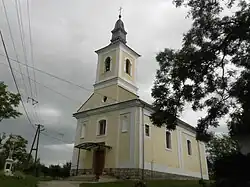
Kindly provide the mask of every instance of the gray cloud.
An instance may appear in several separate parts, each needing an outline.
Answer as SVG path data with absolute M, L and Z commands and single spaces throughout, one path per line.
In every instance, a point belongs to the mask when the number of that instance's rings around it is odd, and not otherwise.
M 91 90 L 95 79 L 95 75 L 97 60 L 97 56 L 94 51 L 108 44 L 111 36 L 111 32 L 118 17 L 118 7 L 123 6 L 123 19 L 128 35 L 128 45 L 137 51 L 142 55 L 138 62 L 138 78 L 139 94 L 144 101 L 153 102 L 150 94 L 156 71 L 158 65 L 155 60 L 155 55 L 166 47 L 179 48 L 181 45 L 182 34 L 187 31 L 190 26 L 191 21 L 185 18 L 187 10 L 183 8 L 176 9 L 172 4 L 172 0 L 137 0 L 99 1 L 95 0 L 89 1 L 74 0 L 76 1 L 60 0 L 40 0 L 31 2 L 31 18 L 35 67 L 76 83 L 85 87 Z M 39 153 L 42 161 L 46 163 L 53 163 L 64 162 L 71 159 L 72 145 L 74 137 L 76 122 L 72 115 L 91 93 L 38 72 L 36 72 L 36 80 L 41 83 L 73 99 L 69 100 L 37 84 L 38 92 L 39 108 L 34 108 L 30 103 L 26 103 L 27 96 L 24 92 L 20 74 L 16 73 L 18 84 L 22 91 L 22 95 L 33 123 L 41 123 L 45 125 L 48 134 L 59 139 L 63 139 L 65 143 L 58 141 L 47 136 L 41 135 L 41 147 Z M 22 135 L 31 143 L 34 135 L 34 130 L 28 123 L 24 115 L 16 120 L 4 120 L 0 125 L 0 132 L 14 133 Z M 14 2 L 5 0 L 8 13 L 15 42 L 17 47 L 20 60 L 24 63 L 24 57 L 22 50 L 15 9 Z M 6 59 L 0 56 L 0 79 L 9 85 L 9 90 L 16 91 L 9 69 L 1 63 L 7 63 Z M 0 28 L 2 28 L 10 56 L 15 58 L 5 17 L 1 5 L 0 14 Z M 193 112 L 188 108 L 181 118 L 194 125 L 201 114 Z M 22 4 L 24 28 L 25 28 L 25 39 L 27 50 L 30 52 L 28 36 L 28 23 L 26 5 Z M 34 110 L 36 110 L 40 120 L 37 120 L 34 114 Z M 19 71 L 18 65 L 13 62 L 13 67 Z M 21 71 L 26 75 L 26 68 L 22 66 Z M 25 85 L 28 86 L 28 79 L 25 77 Z M 30 71 L 32 79 L 34 72 Z M 59 135 L 57 132 L 63 133 L 64 136 Z M 34 92 L 34 86 L 32 81 L 32 87 Z M 2 46 L 0 52 L 3 53 Z M 28 64 L 32 65 L 29 60 Z

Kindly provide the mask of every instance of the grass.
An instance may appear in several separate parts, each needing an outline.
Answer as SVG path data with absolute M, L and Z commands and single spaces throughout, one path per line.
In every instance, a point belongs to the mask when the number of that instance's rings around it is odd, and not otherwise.
M 3 187 L 36 187 L 37 183 L 37 179 L 35 177 L 29 176 L 25 176 L 25 178 L 9 177 L 5 176 L 1 174 L 0 175 L 0 186 Z
M 190 180 L 159 180 L 157 181 L 149 181 L 145 183 L 147 183 L 147 187 L 202 187 L 200 186 L 198 181 Z M 124 181 L 120 182 L 104 183 L 85 183 L 80 185 L 80 187 L 133 187 L 135 183 L 134 181 Z

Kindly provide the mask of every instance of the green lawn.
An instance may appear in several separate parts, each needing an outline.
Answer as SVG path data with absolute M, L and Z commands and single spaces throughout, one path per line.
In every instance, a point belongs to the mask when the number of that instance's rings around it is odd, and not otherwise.
M 8 177 L 1 175 L 0 176 L 0 186 L 3 187 L 36 187 L 37 181 L 34 177 L 28 177 L 28 176 L 24 179 L 20 179 L 13 177 Z
M 148 181 L 147 183 L 147 187 L 202 187 L 200 186 L 198 181 L 185 180 L 160 180 L 156 181 Z M 135 182 L 131 181 L 125 181 L 121 182 L 105 183 L 89 183 L 81 184 L 80 187 L 133 187 Z

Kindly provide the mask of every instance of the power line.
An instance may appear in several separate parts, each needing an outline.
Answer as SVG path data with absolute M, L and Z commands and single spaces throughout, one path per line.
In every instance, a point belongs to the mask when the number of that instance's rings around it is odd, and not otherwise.
M 33 46 L 32 36 L 31 27 L 31 22 L 30 13 L 30 9 L 29 0 L 27 0 L 27 7 L 28 19 L 29 35 L 30 46 L 31 56 L 31 60 L 33 67 L 35 67 L 34 62 Z M 37 98 L 38 96 L 38 94 L 36 85 L 34 82 L 35 88 L 35 92 Z M 34 80 L 36 80 L 36 75 L 34 69 L 33 72 Z
M 21 95 L 17 84 L 15 76 L 13 71 L 12 66 L 10 62 L 10 59 L 9 59 L 5 43 L 3 37 L 1 30 L 0 31 L 1 38 L 3 45 L 6 56 L 11 72 L 16 88 L 19 94 Z M 21 102 L 23 107 L 26 114 L 26 116 L 28 120 L 34 129 L 35 129 L 35 127 L 32 123 L 29 117 L 23 101 L 21 97 Z
M 57 138 L 53 136 L 51 136 L 47 133 L 43 132 L 40 133 L 43 134 L 43 135 L 51 138 L 64 143 L 67 144 L 69 144 L 69 142 L 67 142 L 61 139 Z
M 34 80 L 35 79 L 31 79 L 31 81 L 33 81 L 38 84 L 51 91 L 63 97 L 78 103 L 82 103 L 81 102 L 73 99 L 55 90 L 39 82 Z M 12 68 L 14 71 L 20 74 L 22 74 L 22 73 L 17 70 L 18 69 Z M 8 66 L 8 64 L 2 63 L 0 63 L 0 64 L 4 64 L 2 65 Z M 28 76 L 27 75 L 23 74 L 24 76 Z
M 19 63 L 24 66 L 26 66 L 39 72 L 45 74 L 49 76 L 57 79 L 67 83 L 75 86 L 82 89 L 92 93 L 93 91 L 90 89 L 89 89 L 77 84 L 65 79 L 61 78 L 57 76 L 47 72 L 43 70 L 41 70 L 37 68 L 27 65 L 19 61 L 12 58 L 8 58 L 11 60 L 15 62 Z M 95 93 L 101 96 L 104 96 L 114 101 L 118 102 L 118 100 L 113 98 L 109 96 L 106 96 L 100 93 L 96 92 Z M 1 56 L 6 56 L 4 55 L 0 53 Z
M 24 58 L 26 65 L 28 62 L 27 53 L 24 37 L 24 33 L 22 17 L 22 12 L 21 7 L 19 2 L 18 4 L 18 0 L 15 0 L 15 7 L 17 16 L 18 24 L 18 25 L 20 36 Z M 40 123 L 40 121 L 37 113 L 35 109 L 34 108 L 35 113 L 33 117 Z M 27 74 L 28 72 L 29 73 L 28 68 L 26 66 Z M 28 79 L 30 82 L 30 78 L 29 74 L 28 74 Z M 22 77 L 23 77 L 23 73 L 21 72 L 20 72 Z M 30 97 L 29 97 L 27 93 L 28 101 Z M 31 87 L 31 84 L 30 85 Z
M 6 8 L 4 0 L 2 0 L 2 2 L 3 6 L 6 19 L 8 27 L 8 28 L 10 35 L 11 39 L 15 54 L 17 60 L 19 60 L 19 59 L 16 48 L 12 32 L 10 25 L 10 23 L 8 17 Z M 24 78 L 22 77 L 23 82 L 24 86 L 24 89 L 27 94 L 28 94 L 28 89 L 26 87 Z M 22 71 L 21 68 L 20 63 L 19 66 L 20 71 Z

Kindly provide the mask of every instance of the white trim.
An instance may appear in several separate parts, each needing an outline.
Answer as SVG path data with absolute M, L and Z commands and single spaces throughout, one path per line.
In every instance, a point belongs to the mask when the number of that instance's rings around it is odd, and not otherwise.
M 183 157 L 183 153 L 182 138 L 182 134 L 181 130 L 177 128 L 176 130 L 177 134 L 178 151 L 178 157 L 180 168 L 183 168 L 183 162 L 184 164 Z
M 148 116 L 149 118 L 151 116 L 152 112 L 146 109 L 144 109 L 144 115 Z
M 180 127 L 182 132 L 185 134 L 186 134 L 192 137 L 196 138 L 196 134 L 186 130 L 187 129 L 185 129 L 181 127 Z
M 131 92 L 137 95 L 138 88 L 133 84 L 130 83 L 119 77 L 111 76 L 113 77 L 110 77 L 99 82 L 95 84 L 94 85 L 94 89 L 96 90 L 106 87 L 113 85 L 118 85 Z
M 201 153 L 204 157 L 204 161 L 206 162 L 202 164 L 205 164 L 205 167 L 206 175 L 209 176 L 208 173 L 208 168 L 207 164 L 206 151 L 205 153 L 206 149 L 204 142 L 200 142 L 201 146 L 203 147 L 203 151 Z M 204 176 L 204 175 L 203 174 L 203 176 Z
M 119 77 L 118 80 L 118 85 L 119 85 L 124 88 L 128 90 L 133 93 L 137 94 L 138 88 L 139 87 L 137 87 L 133 84 L 128 81 L 125 80 Z
M 143 119 L 144 115 L 143 117 L 142 111 L 142 107 L 140 107 L 139 110 L 139 123 L 138 121 L 139 125 L 138 123 L 139 127 L 139 168 L 142 168 L 143 164 L 143 147 L 142 145 L 144 141 L 143 136 L 143 128 L 142 128 L 144 124 L 143 123 L 144 120 Z
M 99 82 L 100 76 L 99 77 L 100 73 L 99 75 L 100 69 L 100 62 L 99 64 L 100 59 L 100 55 L 98 55 L 98 60 L 97 58 L 98 64 L 97 62 L 96 76 L 96 82 L 95 80 L 96 83 Z
M 125 48 L 124 43 L 123 45 L 119 45 L 122 51 L 127 52 L 131 57 L 135 59 L 139 58 L 139 55 L 137 58 L 137 55 L 131 53 L 130 50 L 130 49 Z
M 148 162 L 145 162 L 144 164 L 144 168 L 148 170 L 150 170 L 166 173 L 170 173 L 180 175 L 194 177 L 200 178 L 200 172 L 196 172 L 186 171 L 182 169 L 178 168 L 172 168 L 165 165 L 165 166 L 161 164 L 158 164 L 154 163 L 152 168 L 152 164 Z M 203 175 L 204 180 L 205 179 L 208 179 L 208 175 Z
M 120 51 L 120 49 L 118 48 L 116 48 L 116 63 L 115 72 L 115 76 L 119 77 L 119 70 L 120 62 L 119 64 L 121 56 Z
M 102 117 L 97 120 L 96 132 L 96 136 L 97 138 L 102 137 L 108 136 L 107 135 L 107 130 L 108 122 L 107 117 Z M 103 135 L 99 135 L 99 122 L 102 120 L 106 120 L 105 134 Z
M 129 133 L 130 135 L 130 162 L 131 166 L 130 167 L 134 168 L 136 167 L 135 162 L 135 117 L 136 109 L 135 107 L 131 109 L 130 118 L 131 116 L 130 129 Z

